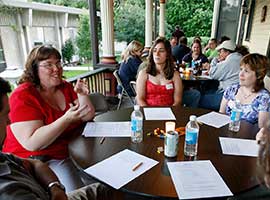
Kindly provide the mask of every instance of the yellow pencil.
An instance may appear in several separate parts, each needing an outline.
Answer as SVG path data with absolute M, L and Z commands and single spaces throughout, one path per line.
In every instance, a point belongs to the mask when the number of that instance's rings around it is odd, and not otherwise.
M 137 164 L 132 168 L 132 171 L 134 171 L 138 169 L 143 163 L 144 162 L 141 162 Z
M 104 136 L 100 141 L 100 145 L 101 144 L 104 142 L 105 138 Z

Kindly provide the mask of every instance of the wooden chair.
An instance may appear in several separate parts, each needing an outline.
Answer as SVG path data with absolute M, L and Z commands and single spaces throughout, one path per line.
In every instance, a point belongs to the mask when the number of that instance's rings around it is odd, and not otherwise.
M 113 73 L 113 74 L 115 77 L 119 86 L 123 89 L 122 90 L 118 97 L 119 98 L 119 102 L 117 107 L 117 111 L 119 109 L 123 101 L 123 98 L 128 98 L 133 105 L 135 104 L 133 103 L 135 103 L 133 99 L 127 92 L 123 86 L 123 85 L 118 73 L 118 70 L 115 70 Z

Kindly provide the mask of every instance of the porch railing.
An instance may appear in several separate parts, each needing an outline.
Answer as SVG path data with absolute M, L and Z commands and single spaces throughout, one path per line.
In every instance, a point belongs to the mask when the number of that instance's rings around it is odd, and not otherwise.
M 114 96 L 115 94 L 116 82 L 113 76 L 113 71 L 112 69 L 107 67 L 102 67 L 104 68 L 99 68 L 79 75 L 68 79 L 66 80 L 74 85 L 76 84 L 77 79 L 86 79 L 90 92 L 91 93 L 99 92 L 106 96 Z

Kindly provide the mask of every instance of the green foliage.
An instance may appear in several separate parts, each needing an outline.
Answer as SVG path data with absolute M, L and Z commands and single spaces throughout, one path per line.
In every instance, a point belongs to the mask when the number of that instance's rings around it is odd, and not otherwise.
M 63 75 L 65 78 L 66 79 L 78 76 L 78 75 L 88 72 L 84 70 L 74 70 L 72 71 L 65 71 L 64 70 Z
M 66 60 L 69 64 L 71 60 L 73 55 L 74 55 L 75 51 L 74 50 L 74 46 L 72 41 L 71 40 L 70 38 L 69 40 L 67 40 L 62 48 L 62 55 L 65 62 Z
M 45 3 L 57 5 L 65 6 L 69 7 L 82 8 L 88 9 L 88 0 L 34 0 L 32 1 L 43 3 Z
M 80 59 L 82 59 L 85 61 L 90 61 L 92 56 L 91 52 L 91 42 L 90 38 L 89 21 L 89 16 L 87 15 L 81 15 L 80 18 L 78 34 L 76 38 L 76 43 L 79 50 L 78 54 L 79 52 Z
M 121 1 L 121 3 L 114 9 L 115 13 L 114 23 L 115 33 L 115 39 L 118 41 L 127 41 L 128 43 L 132 41 L 133 40 L 137 40 L 143 43 L 144 43 L 145 28 L 145 13 L 144 6 L 142 1 L 134 0 L 127 0 L 125 1 Z
M 180 26 L 188 37 L 199 35 L 200 36 L 210 36 L 211 32 L 212 17 L 213 11 L 214 1 L 212 0 L 189 0 L 188 2 L 185 0 L 174 0 L 172 1 L 167 1 L 166 4 L 166 18 L 169 24 L 173 27 L 177 25 L 181 25 Z M 173 30 L 170 31 L 173 32 Z
M 5 4 L 2 0 L 0 0 L 0 13 L 3 14 L 14 15 L 16 13 L 20 13 L 22 12 L 22 8 L 9 6 Z

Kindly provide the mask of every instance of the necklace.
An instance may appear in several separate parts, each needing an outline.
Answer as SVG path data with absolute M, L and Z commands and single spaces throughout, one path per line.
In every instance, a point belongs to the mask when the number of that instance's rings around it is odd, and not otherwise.
M 245 99 L 246 99 L 252 95 L 254 93 L 252 93 L 245 95 L 246 94 L 243 95 Z
M 243 92 L 243 88 L 241 88 L 242 95 L 244 99 L 246 99 L 253 95 L 254 94 L 254 90 L 253 89 L 247 94 L 245 94 L 244 90 Z

